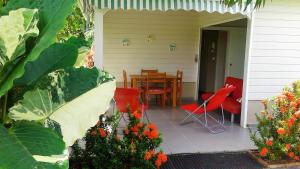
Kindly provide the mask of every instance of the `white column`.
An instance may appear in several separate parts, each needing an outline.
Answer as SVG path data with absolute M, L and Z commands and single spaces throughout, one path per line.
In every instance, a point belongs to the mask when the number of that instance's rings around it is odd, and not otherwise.
M 249 77 L 251 62 L 252 39 L 253 31 L 253 25 L 254 13 L 253 11 L 252 15 L 248 16 L 247 31 L 246 43 L 245 56 L 244 68 L 243 83 L 242 103 L 241 114 L 241 118 L 240 125 L 244 128 L 248 127 L 247 126 L 248 108 L 248 104 L 249 98 L 248 100 L 249 86 Z
M 103 29 L 104 23 L 104 17 L 105 13 L 109 10 L 100 10 L 95 8 L 94 25 L 94 44 L 95 48 L 94 63 L 97 68 L 102 69 L 103 69 L 103 64 L 104 50 L 103 46 L 104 42 L 104 35 Z

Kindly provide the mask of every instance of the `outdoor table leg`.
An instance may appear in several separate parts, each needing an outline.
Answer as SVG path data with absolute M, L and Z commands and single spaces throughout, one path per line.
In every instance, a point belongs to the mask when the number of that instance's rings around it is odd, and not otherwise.
M 177 105 L 176 101 L 177 103 L 177 81 L 175 77 L 173 80 L 173 87 L 172 96 L 173 100 L 172 98 L 172 103 L 173 107 L 176 107 Z

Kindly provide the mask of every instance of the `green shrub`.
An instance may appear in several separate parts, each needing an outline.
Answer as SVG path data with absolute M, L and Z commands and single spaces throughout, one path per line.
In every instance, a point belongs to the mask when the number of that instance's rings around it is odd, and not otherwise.
M 294 82 L 292 87 L 286 87 L 281 94 L 270 100 L 263 100 L 264 110 L 257 114 L 256 115 L 258 123 L 257 131 L 251 133 L 251 139 L 253 140 L 259 151 L 259 155 L 263 158 L 270 160 L 290 159 L 299 160 L 300 152 L 300 138 L 299 140 L 300 133 L 300 93 L 300 81 Z
M 151 123 L 147 125 L 140 121 L 141 113 L 137 111 L 132 113 L 127 113 L 129 121 L 125 129 L 122 130 L 123 134 L 122 135 L 118 134 L 117 126 L 119 121 L 117 117 L 115 116 L 110 117 L 100 116 L 99 121 L 97 125 L 89 129 L 84 139 L 86 143 L 83 149 L 77 142 L 73 147 L 73 152 L 70 159 L 71 168 L 118 169 L 154 169 L 158 168 L 167 161 L 167 157 L 162 150 L 157 150 L 162 141 L 161 136 L 158 132 L 156 126 Z

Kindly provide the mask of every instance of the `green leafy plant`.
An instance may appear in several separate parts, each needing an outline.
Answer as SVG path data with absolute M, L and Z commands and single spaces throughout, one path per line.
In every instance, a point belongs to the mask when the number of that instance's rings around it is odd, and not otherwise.
M 77 5 L 75 5 L 73 10 L 71 14 L 67 17 L 67 20 L 65 24 L 63 29 L 58 32 L 57 36 L 57 40 L 60 41 L 65 41 L 74 36 L 77 37 L 85 38 L 85 34 L 84 36 L 85 30 L 85 26 L 86 22 L 84 17 L 83 16 L 81 11 Z
M 63 43 L 55 43 L 56 35 L 59 30 L 63 27 L 65 18 L 71 13 L 75 0 L 45 0 L 41 1 L 21 0 L 10 0 L 1 11 L 0 23 L 9 29 L 0 29 L 0 100 L 2 109 L 0 129 L 0 168 L 6 169 L 19 168 L 17 169 L 40 168 L 68 168 L 68 154 L 67 147 L 73 145 L 76 139 L 83 137 L 87 129 L 94 125 L 98 120 L 98 116 L 107 110 L 114 93 L 115 85 L 114 78 L 107 73 L 99 70 L 95 68 L 89 69 L 81 67 L 77 68 L 73 67 L 78 58 L 78 53 L 80 46 L 83 42 L 73 38 Z M 11 93 L 8 92 L 12 89 L 13 94 L 17 93 L 12 104 L 7 104 Z M 12 37 L 11 42 L 9 37 Z
M 298 81 L 293 83 L 293 86 L 284 88 L 283 93 L 270 100 L 263 100 L 264 110 L 257 114 L 256 115 L 258 123 L 256 131 L 252 131 L 250 135 L 255 144 L 258 148 L 260 157 L 270 160 L 290 159 L 299 161 L 300 155 L 300 130 L 299 126 L 300 122 L 300 81 Z
M 25 71 L 25 66 L 28 62 L 36 60 L 43 51 L 55 42 L 57 32 L 63 27 L 66 17 L 71 13 L 75 0 L 63 0 L 65 1 L 57 0 L 47 0 L 39 1 L 21 0 L 23 1 L 15 0 L 10 0 L 6 6 L 1 10 L 1 15 L 7 15 L 10 11 L 17 10 L 22 10 L 19 8 L 38 9 L 39 11 L 39 20 L 38 27 L 40 32 L 38 37 L 34 39 L 30 39 L 25 42 L 28 44 L 28 48 L 26 48 L 26 52 L 21 56 L 14 59 L 9 62 L 5 62 L 3 67 L 0 71 L 0 97 L 6 94 L 13 86 L 16 79 L 22 77 Z M 5 27 L 9 27 L 10 24 L 13 30 L 15 27 L 15 23 L 10 22 Z M 8 42 L 5 41 L 0 36 L 0 41 Z M 1 54 L 1 61 L 5 57 Z M 2 52 L 8 49 L 1 49 Z M 19 40 L 25 41 L 25 39 L 21 39 Z M 4 16 L 2 16 L 1 19 L 2 21 Z M 4 31 L 2 28 L 0 31 Z M 3 33 L 8 33 L 7 31 Z M 12 33 L 9 33 L 10 36 Z
M 139 111 L 127 113 L 129 121 L 122 135 L 118 134 L 119 114 L 109 117 L 102 115 L 100 116 L 99 121 L 96 126 L 90 128 L 84 138 L 85 144 L 84 146 L 80 145 L 78 142 L 72 146 L 71 165 L 74 168 L 85 168 L 108 169 L 106 168 L 115 169 L 153 169 L 160 168 L 162 164 L 167 161 L 167 156 L 162 152 L 164 151 L 158 149 L 162 141 L 161 136 L 157 130 L 157 128 L 154 123 L 144 124 L 140 119 L 142 115 Z
M 267 0 L 222 0 L 225 5 L 230 6 L 239 5 L 240 7 L 244 6 L 246 10 L 252 3 L 254 3 L 254 7 L 256 8 L 260 8 L 260 7 L 265 5 L 266 1 Z
M 49 74 L 47 78 L 51 77 L 53 86 L 42 89 L 43 84 L 37 83 L 39 88 L 33 89 L 26 92 L 22 100 L 9 109 L 9 117 L 16 122 L 14 123 L 7 129 L 2 126 L 1 134 L 2 141 L 8 140 L 0 145 L 0 149 L 5 151 L 1 151 L 0 154 L 1 159 L 6 159 L 0 165 L 0 167 L 7 168 L 13 168 L 17 166 L 12 162 L 18 160 L 22 156 L 25 161 L 32 159 L 30 165 L 37 166 L 41 165 L 40 162 L 44 162 L 50 165 L 49 163 L 53 163 L 53 167 L 58 162 L 64 164 L 67 159 L 65 148 L 72 145 L 77 139 L 82 137 L 90 126 L 92 126 L 97 123 L 99 115 L 107 110 L 114 93 L 115 83 L 111 77 L 111 81 L 104 83 L 98 76 L 104 75 L 99 73 L 95 76 L 88 76 L 96 71 L 98 72 L 97 68 L 92 69 L 80 68 L 70 68 L 65 70 L 59 70 Z M 13 156 L 8 159 L 3 158 L 7 156 L 6 151 L 12 151 L 11 154 L 20 152 L 8 147 L 8 145 L 19 147 L 24 147 L 24 149 L 30 149 L 34 147 L 40 146 L 40 142 L 36 139 L 37 137 L 41 139 L 50 139 L 47 137 L 54 137 L 58 140 L 52 140 L 52 147 L 44 143 L 45 149 L 55 149 L 57 142 L 62 142 L 65 146 L 61 151 L 51 154 L 44 154 L 44 149 L 39 149 L 27 155 Z M 83 79 L 87 81 L 94 82 L 83 86 L 81 91 L 76 91 L 64 90 L 67 89 L 72 88 L 69 82 L 72 78 L 73 75 L 82 76 L 82 77 L 78 79 Z M 26 137 L 27 144 L 23 145 L 22 140 L 15 140 L 14 143 L 11 139 L 16 137 L 13 131 L 15 125 L 23 122 L 27 125 L 22 125 L 18 127 L 18 130 L 26 130 L 31 137 Z M 62 90 L 55 90 L 60 98 L 55 101 L 52 97 L 52 88 L 60 89 Z M 80 74 L 78 71 L 87 71 L 91 73 Z M 35 126 L 39 126 L 39 128 L 30 127 L 31 125 Z M 50 129 L 47 129 L 41 125 L 43 124 Z M 65 102 L 65 98 L 71 99 Z M 32 168 L 25 165 L 24 168 Z M 53 81 L 57 79 L 62 79 L 59 81 Z M 44 130 L 46 133 L 41 135 Z M 70 93 L 72 97 L 69 97 Z

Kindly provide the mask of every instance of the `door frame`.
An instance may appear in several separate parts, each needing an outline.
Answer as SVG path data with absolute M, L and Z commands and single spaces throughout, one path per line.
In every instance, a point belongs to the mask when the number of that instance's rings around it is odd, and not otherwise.
M 196 91 L 194 97 L 195 100 L 199 99 L 198 98 L 199 83 L 200 75 L 200 68 L 202 41 L 202 31 L 205 30 L 215 29 L 221 30 L 225 28 L 217 27 L 213 27 L 209 28 L 209 26 L 211 26 L 241 19 L 247 19 L 246 37 L 245 54 L 244 68 L 243 81 L 243 92 L 241 114 L 240 126 L 244 128 L 248 127 L 247 126 L 248 112 L 248 103 L 249 83 L 250 65 L 252 42 L 253 31 L 254 11 L 251 15 L 245 16 L 238 18 L 230 19 L 215 23 L 199 27 L 199 31 L 198 44 L 199 48 L 197 68 Z M 227 60 L 227 55 L 226 57 L 226 62 Z

